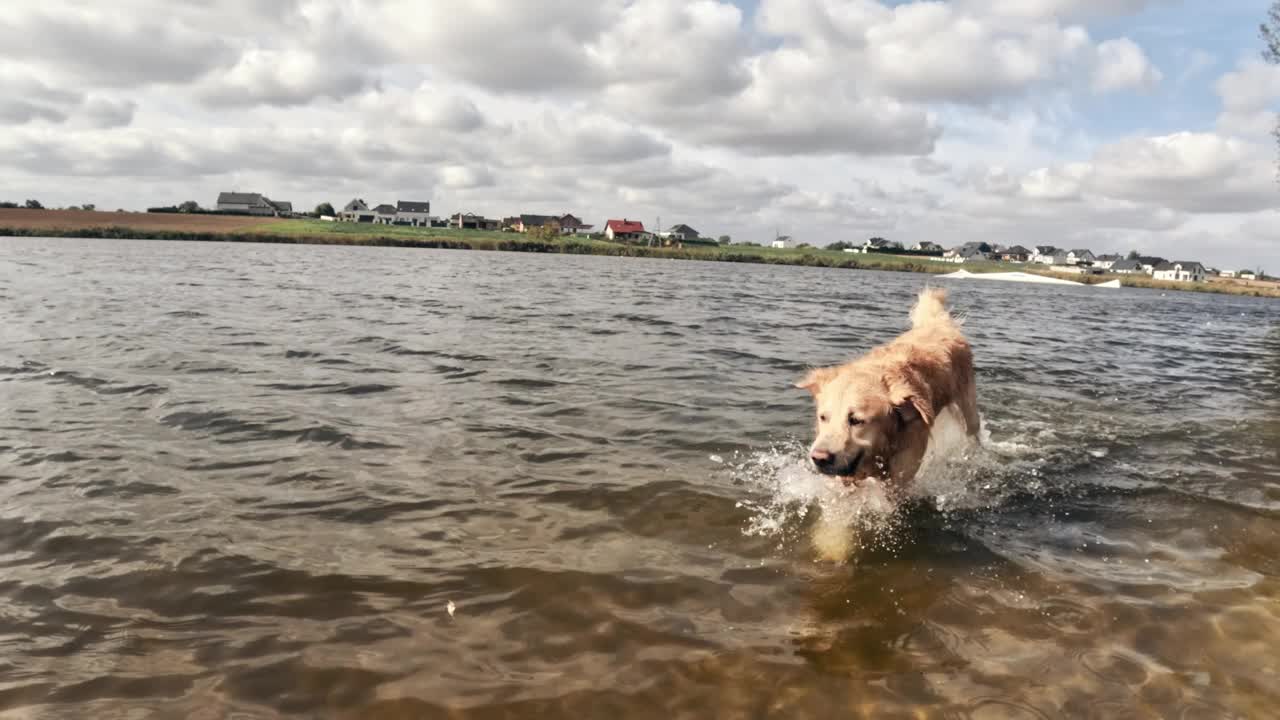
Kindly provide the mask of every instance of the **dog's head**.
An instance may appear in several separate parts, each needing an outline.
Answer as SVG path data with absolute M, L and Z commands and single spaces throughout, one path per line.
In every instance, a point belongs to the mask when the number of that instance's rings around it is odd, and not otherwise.
M 847 484 L 871 477 L 886 479 L 909 479 L 917 471 L 928 442 L 929 428 L 933 419 L 927 386 L 906 374 L 886 376 L 874 368 L 865 368 L 853 363 L 840 367 L 814 369 L 796 385 L 813 393 L 816 409 L 816 436 L 809 452 L 817 470 L 825 474 L 839 477 Z

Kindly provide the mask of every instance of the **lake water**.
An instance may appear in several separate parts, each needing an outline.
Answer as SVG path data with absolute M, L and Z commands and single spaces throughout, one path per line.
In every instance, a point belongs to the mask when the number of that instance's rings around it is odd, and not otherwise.
M 0 718 L 1184 718 L 1275 717 L 1280 703 L 1280 303 L 1254 298 L 965 281 L 950 287 L 975 349 L 986 449 L 923 476 L 915 502 L 888 520 L 863 513 L 849 530 L 858 547 L 842 564 L 819 559 L 810 540 L 816 523 L 849 509 L 803 464 L 812 408 L 792 383 L 807 365 L 842 361 L 899 332 L 925 276 L 677 261 L 344 247 L 0 239 Z

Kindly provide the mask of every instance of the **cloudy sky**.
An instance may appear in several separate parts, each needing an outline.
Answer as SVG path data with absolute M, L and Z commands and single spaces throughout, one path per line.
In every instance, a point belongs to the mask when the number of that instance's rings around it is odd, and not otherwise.
M 953 0 L 949 2 L 850 0 L 152 0 L 5 2 L 0 27 L 0 198 L 133 209 L 194 199 L 209 206 L 220 189 L 256 191 L 309 208 L 320 202 L 430 200 L 438 214 L 468 210 L 495 216 L 571 211 L 600 226 L 610 216 L 689 223 L 705 233 L 764 242 L 778 231 L 815 244 L 880 235 L 907 242 L 987 240 L 1153 253 L 1231 267 L 1260 264 L 1280 271 L 1280 196 L 1271 131 L 1280 95 L 1280 70 L 1260 62 L 1257 34 L 1268 0 Z

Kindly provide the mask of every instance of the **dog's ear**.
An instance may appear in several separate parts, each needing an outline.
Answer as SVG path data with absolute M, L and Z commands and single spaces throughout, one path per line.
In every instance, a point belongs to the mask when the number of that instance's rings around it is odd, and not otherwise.
M 925 391 L 904 379 L 891 385 L 889 393 L 889 400 L 893 407 L 893 411 L 901 426 L 906 426 L 918 420 L 923 421 L 925 425 L 932 425 L 934 418 L 930 399 Z
M 837 372 L 835 368 L 826 367 L 828 368 L 816 368 L 810 371 L 805 377 L 795 384 L 795 388 L 807 390 L 815 396 L 819 393 L 822 387 L 832 379 L 833 379 Z
M 893 406 L 893 412 L 900 428 L 904 428 L 914 422 L 922 421 L 927 425 L 932 424 L 932 418 L 927 409 L 917 398 L 911 396 Z

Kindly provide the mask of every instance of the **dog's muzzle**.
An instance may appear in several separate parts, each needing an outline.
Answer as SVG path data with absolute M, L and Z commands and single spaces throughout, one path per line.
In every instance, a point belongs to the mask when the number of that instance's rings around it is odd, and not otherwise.
M 815 451 L 810 454 L 815 467 L 820 473 L 831 476 L 839 476 L 843 477 L 855 475 L 865 456 L 865 450 L 860 450 L 853 458 L 845 462 L 841 462 L 841 458 L 836 454 L 824 451 Z

